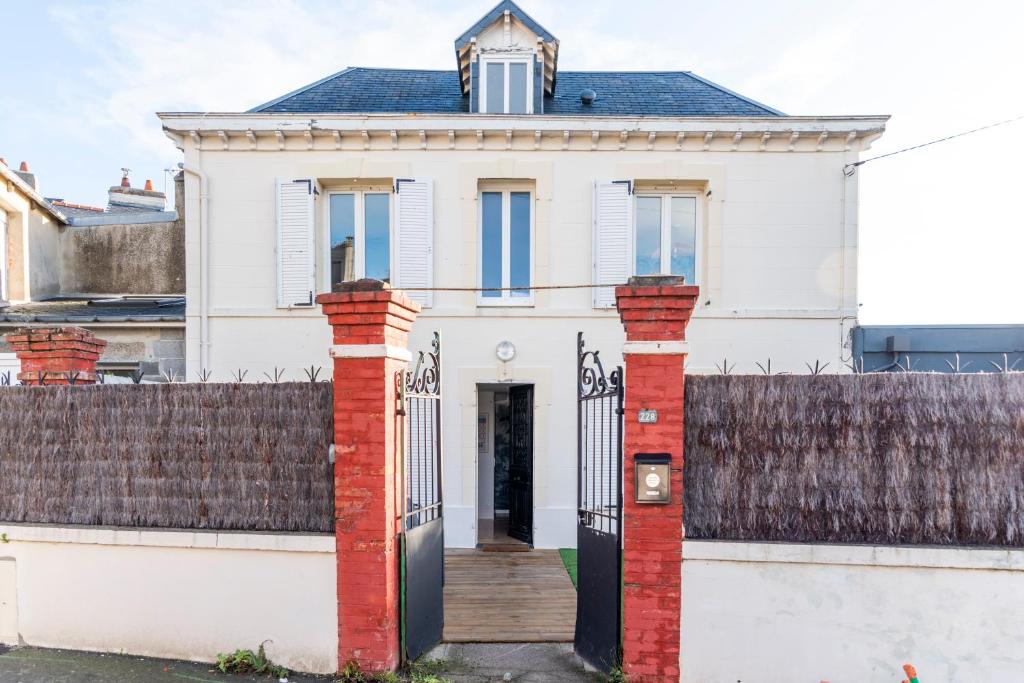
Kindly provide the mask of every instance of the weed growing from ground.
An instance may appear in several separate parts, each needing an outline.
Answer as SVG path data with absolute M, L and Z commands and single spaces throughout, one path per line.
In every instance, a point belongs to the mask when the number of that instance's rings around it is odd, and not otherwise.
M 284 667 L 273 663 L 267 657 L 265 651 L 265 644 L 270 641 L 265 641 L 259 645 L 256 652 L 246 649 L 237 649 L 232 653 L 226 654 L 222 653 L 217 655 L 216 668 L 222 673 L 243 674 L 254 674 L 272 676 L 278 678 L 287 678 L 289 671 Z

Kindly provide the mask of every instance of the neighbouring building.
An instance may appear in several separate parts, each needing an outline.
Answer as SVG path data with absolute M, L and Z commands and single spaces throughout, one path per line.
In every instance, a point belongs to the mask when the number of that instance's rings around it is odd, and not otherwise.
M 855 327 L 852 334 L 853 368 L 861 372 L 903 372 L 982 373 L 1024 371 L 1024 325 L 868 325 Z
M 330 331 L 313 299 L 337 281 L 373 277 L 406 289 L 424 308 L 412 332 L 412 349 L 427 349 L 433 331 L 440 330 L 443 348 L 445 543 L 467 548 L 499 536 L 550 548 L 576 545 L 577 466 L 576 332 L 583 331 L 588 348 L 600 349 L 607 368 L 619 364 L 624 337 L 610 287 L 544 289 L 548 286 L 618 285 L 634 274 L 674 273 L 701 287 L 699 303 L 688 332 L 690 372 L 711 372 L 726 359 L 750 369 L 770 359 L 773 369 L 799 371 L 818 360 L 840 369 L 849 358 L 849 333 L 856 321 L 858 178 L 843 171 L 885 131 L 886 116 L 791 116 L 687 72 L 572 72 L 558 70 L 560 41 L 513 3 L 505 0 L 455 40 L 455 70 L 348 68 L 246 112 L 159 114 L 166 133 L 184 153 L 187 280 L 186 363 L 190 379 L 203 370 L 224 382 L 237 367 L 255 375 L 285 367 L 289 379 L 302 379 L 301 367 L 329 367 Z M 533 440 L 509 437 L 516 411 L 532 426 Z M 531 387 L 528 401 L 509 401 L 515 387 Z M 520 463 L 518 478 L 509 477 L 509 460 Z
M 148 180 L 145 189 L 131 187 L 127 174 L 109 190 L 108 207 L 92 207 L 41 195 L 37 178 L 24 163 L 17 172 L 0 163 L 0 312 L 0 335 L 20 327 L 76 325 L 89 329 L 108 343 L 98 367 L 109 381 L 162 381 L 171 377 L 184 378 L 184 228 L 180 210 L 167 210 L 165 194 L 154 190 Z M 13 381 L 19 365 L 13 354 L 0 347 L 0 379 Z M 179 206 L 183 199 L 180 186 L 175 198 Z

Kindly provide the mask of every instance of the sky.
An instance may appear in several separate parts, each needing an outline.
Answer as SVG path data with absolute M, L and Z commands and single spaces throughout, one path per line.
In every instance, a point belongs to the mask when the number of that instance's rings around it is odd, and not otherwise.
M 242 111 L 351 65 L 454 69 L 453 39 L 491 8 L 496 0 L 93 0 L 0 0 L 4 66 L 0 80 L 0 154 L 12 167 L 27 160 L 46 196 L 104 206 L 107 187 L 120 181 L 122 167 L 130 168 L 133 185 L 150 178 L 159 190 L 182 156 L 161 131 L 156 111 Z M 792 115 L 891 114 L 886 133 L 862 159 L 1024 114 L 1024 39 L 1024 2 L 976 0 L 968 5 L 940 0 L 793 0 L 712 2 L 633 0 L 521 0 L 520 5 L 560 39 L 559 68 L 574 70 L 688 70 Z M 1024 192 L 1024 120 L 860 166 L 859 316 L 864 324 L 1024 323 L 1024 215 L 1019 198 Z

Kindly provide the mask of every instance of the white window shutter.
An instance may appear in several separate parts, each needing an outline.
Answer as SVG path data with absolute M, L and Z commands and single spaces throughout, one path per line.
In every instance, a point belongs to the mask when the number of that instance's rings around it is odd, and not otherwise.
M 276 184 L 277 226 L 277 291 L 279 308 L 312 307 L 314 302 L 316 269 L 315 259 L 314 185 L 312 179 L 291 179 L 277 178 Z
M 395 233 L 397 260 L 396 286 L 401 289 L 408 288 L 427 288 L 433 285 L 433 181 L 428 179 L 398 179 L 396 183 L 396 226 Z M 408 296 L 425 308 L 433 305 L 432 291 L 408 291 Z
M 593 212 L 594 216 L 593 248 L 594 262 L 593 284 L 625 284 L 631 272 L 630 264 L 632 213 L 632 185 L 630 181 L 599 181 L 595 183 Z M 593 289 L 593 304 L 595 308 L 614 308 L 615 296 L 612 286 Z

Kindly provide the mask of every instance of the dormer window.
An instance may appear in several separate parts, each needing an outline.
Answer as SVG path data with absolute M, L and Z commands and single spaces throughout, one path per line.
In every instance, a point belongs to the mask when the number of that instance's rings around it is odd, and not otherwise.
M 468 111 L 474 113 L 521 115 L 544 114 L 545 98 L 553 97 L 559 43 L 557 39 L 528 15 L 511 0 L 502 1 L 454 41 L 462 94 L 468 99 Z
M 481 84 L 480 100 L 482 113 L 511 114 L 528 114 L 533 112 L 533 93 L 531 68 L 533 56 L 523 57 L 500 57 L 492 58 L 482 57 L 481 62 L 483 76 Z

